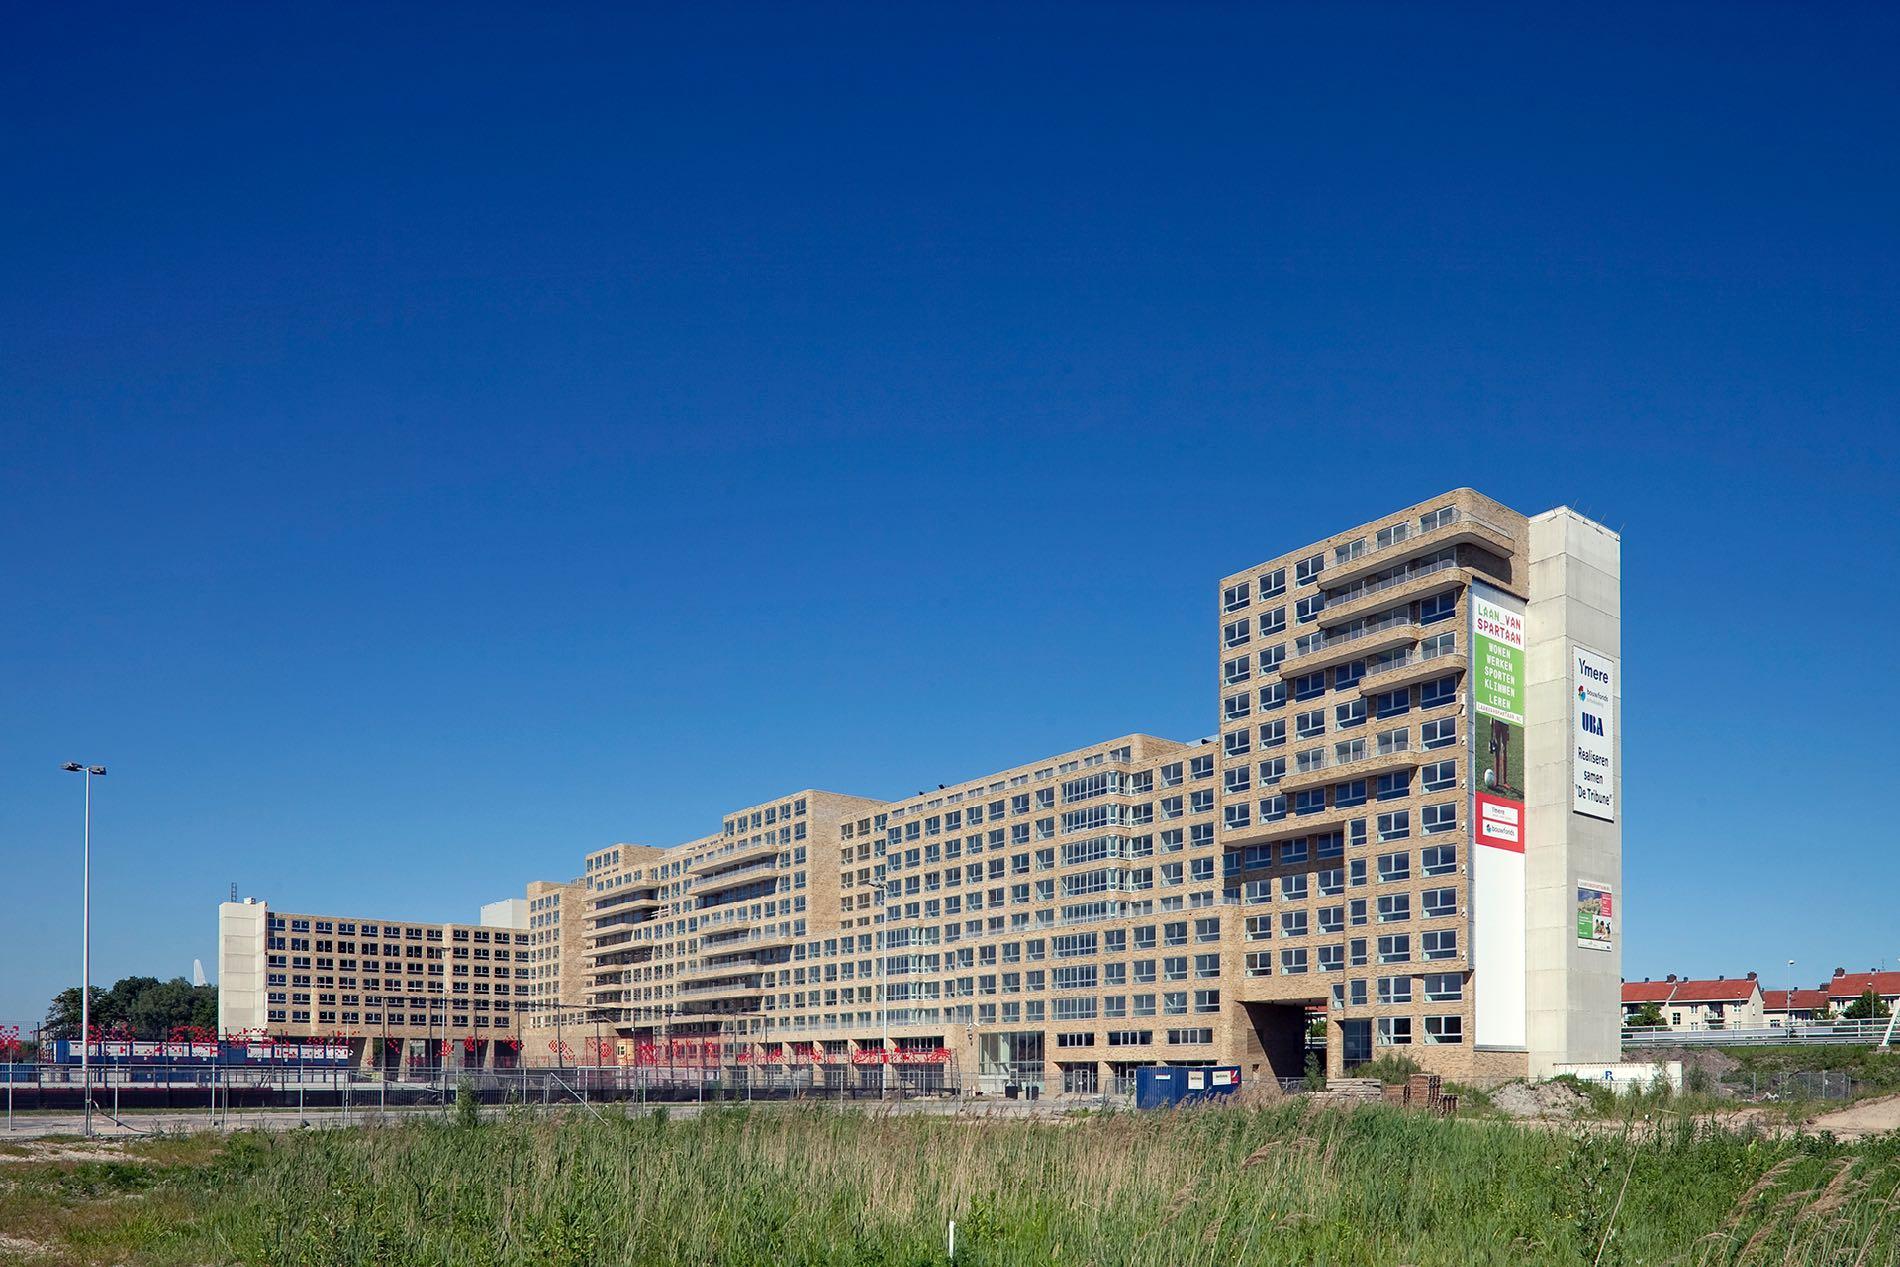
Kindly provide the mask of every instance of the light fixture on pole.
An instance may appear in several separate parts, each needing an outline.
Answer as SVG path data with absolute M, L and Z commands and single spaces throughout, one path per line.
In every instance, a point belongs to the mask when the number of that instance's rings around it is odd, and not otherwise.
M 107 775 L 105 766 L 67 762 L 62 767 L 65 771 L 83 774 L 85 787 L 82 857 L 82 964 L 80 1041 L 81 1047 L 82 1082 L 85 1089 L 84 1135 L 92 1137 L 92 1091 L 90 1079 L 90 1013 L 89 1004 L 90 982 L 90 785 L 93 777 Z

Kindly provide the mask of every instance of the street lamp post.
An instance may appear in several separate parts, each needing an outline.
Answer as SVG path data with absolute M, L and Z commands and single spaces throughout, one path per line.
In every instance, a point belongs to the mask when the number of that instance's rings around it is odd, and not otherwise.
M 88 1138 L 93 1135 L 92 1114 L 92 1091 L 90 1079 L 90 1018 L 89 1003 L 90 981 L 90 785 L 93 777 L 107 775 L 105 766 L 67 762 L 62 768 L 68 772 L 81 773 L 84 777 L 84 820 L 82 854 L 82 965 L 80 1038 L 82 1055 L 82 1081 L 85 1088 L 84 1133 Z

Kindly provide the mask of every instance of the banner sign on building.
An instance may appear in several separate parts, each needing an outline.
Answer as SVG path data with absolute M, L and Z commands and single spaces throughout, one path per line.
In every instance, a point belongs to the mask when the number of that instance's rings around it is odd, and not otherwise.
M 1488 585 L 1473 583 L 1468 594 L 1470 667 L 1467 676 L 1469 741 L 1472 920 L 1471 928 L 1475 1043 L 1481 1047 L 1522 1048 L 1525 1044 L 1525 897 L 1526 801 L 1525 697 L 1526 610 L 1524 601 Z
M 1616 747 L 1614 703 L 1616 696 L 1616 661 L 1574 645 L 1572 649 L 1573 694 L 1572 713 L 1573 748 L 1571 766 L 1574 812 L 1607 821 L 1615 821 Z
M 1612 891 L 1609 886 L 1579 879 L 1576 892 L 1577 922 L 1577 943 L 1582 948 L 1606 951 L 1611 949 L 1614 916 Z
M 1476 584 L 1471 593 L 1472 762 L 1474 791 L 1473 842 L 1523 853 L 1524 849 L 1524 790 L 1526 775 L 1524 744 L 1525 620 L 1522 600 Z

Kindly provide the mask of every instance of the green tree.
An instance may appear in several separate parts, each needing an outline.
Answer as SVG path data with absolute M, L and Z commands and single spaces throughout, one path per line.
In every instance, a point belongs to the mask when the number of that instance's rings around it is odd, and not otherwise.
M 1890 1006 L 1869 988 L 1845 1008 L 1841 1014 L 1843 1020 L 1863 1020 L 1886 1019 L 1890 1014 Z
M 1626 1028 L 1663 1028 L 1667 1023 L 1659 1004 L 1652 1001 L 1643 1004 L 1628 1016 L 1625 1021 Z
M 193 1026 L 210 1029 L 216 1026 L 217 995 L 215 986 L 194 986 L 181 977 L 164 982 L 152 977 L 126 977 L 115 983 L 109 990 L 94 985 L 90 993 L 90 1020 L 97 1029 L 108 1031 L 128 1030 L 133 1038 L 150 1041 L 169 1038 L 175 1028 Z M 80 991 L 75 987 L 61 991 L 51 1001 L 43 1023 L 43 1035 L 47 1040 L 74 1039 L 80 1034 Z

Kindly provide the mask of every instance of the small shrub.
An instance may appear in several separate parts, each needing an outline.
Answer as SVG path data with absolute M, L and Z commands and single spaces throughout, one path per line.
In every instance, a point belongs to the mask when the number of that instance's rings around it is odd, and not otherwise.
M 1358 1066 L 1352 1070 L 1353 1076 L 1364 1078 L 1375 1078 L 1388 1085 L 1402 1085 L 1411 1076 L 1423 1071 L 1415 1060 L 1403 1053 L 1391 1052 Z
M 465 1076 L 458 1081 L 455 1100 L 457 1125 L 470 1130 L 480 1125 L 479 1103 L 472 1080 Z
M 1327 1084 L 1324 1062 L 1317 1052 L 1309 1052 L 1306 1058 L 1303 1074 L 1303 1079 L 1306 1089 L 1312 1091 L 1320 1091 L 1325 1089 Z

